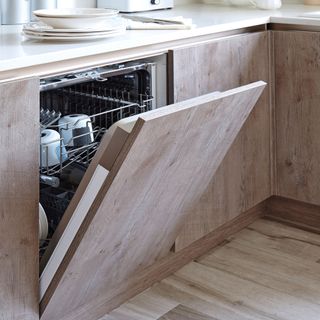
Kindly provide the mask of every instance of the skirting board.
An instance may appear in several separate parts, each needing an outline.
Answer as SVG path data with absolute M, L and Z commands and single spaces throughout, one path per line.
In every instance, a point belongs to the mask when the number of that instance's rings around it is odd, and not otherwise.
M 267 201 L 267 213 L 266 218 L 274 220 L 280 222 L 302 229 L 320 234 L 320 206 L 312 204 L 305 203 L 300 201 L 290 199 L 277 196 L 271 196 Z
M 202 238 L 193 243 L 189 246 L 176 253 L 170 253 L 169 255 L 121 284 L 113 298 L 107 301 L 97 298 L 90 305 L 83 309 L 79 308 L 75 314 L 68 315 L 64 320 L 83 320 L 91 318 L 93 313 L 99 319 L 123 303 L 150 287 L 155 283 L 169 276 L 191 261 L 201 256 L 220 244 L 233 234 L 239 231 L 261 217 L 265 216 L 267 207 L 267 200 L 266 200 L 220 227 Z

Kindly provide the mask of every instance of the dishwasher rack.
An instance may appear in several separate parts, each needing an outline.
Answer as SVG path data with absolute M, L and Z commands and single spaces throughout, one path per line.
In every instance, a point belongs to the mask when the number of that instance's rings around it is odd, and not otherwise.
M 95 81 L 89 83 L 74 85 L 70 87 L 41 92 L 41 106 L 46 107 L 46 113 L 53 116 L 51 121 L 47 119 L 41 123 L 41 130 L 49 128 L 57 131 L 61 131 L 61 125 L 57 124 L 62 114 L 85 114 L 89 116 L 93 130 L 89 132 L 73 136 L 70 141 L 64 141 L 63 137 L 60 140 L 60 163 L 54 166 L 46 165 L 40 168 L 40 175 L 53 176 L 59 174 L 68 166 L 73 162 L 77 162 L 87 166 L 93 157 L 98 147 L 102 137 L 109 127 L 121 119 L 148 111 L 152 109 L 154 98 L 146 93 L 142 94 L 129 88 L 121 90 L 113 88 L 102 86 L 100 82 Z M 94 139 L 83 146 L 77 147 L 73 146 L 78 139 L 82 138 L 93 134 Z M 41 149 L 44 149 L 48 159 L 49 144 L 41 144 Z M 67 124 L 67 129 L 73 130 L 72 124 Z M 40 162 L 41 164 L 43 155 L 41 151 L 40 156 Z M 66 157 L 69 160 L 65 161 Z
M 73 114 L 85 114 L 89 116 L 89 121 L 92 126 L 92 131 L 78 135 L 74 135 L 70 141 L 66 141 L 62 138 L 59 139 L 60 151 L 60 163 L 53 166 L 40 166 L 40 201 L 45 209 L 48 218 L 49 230 L 48 238 L 42 241 L 39 248 L 40 258 L 43 255 L 49 243 L 51 238 L 72 198 L 90 162 L 94 156 L 99 146 L 101 140 L 106 131 L 116 122 L 124 118 L 145 112 L 152 109 L 154 100 L 153 96 L 133 90 L 122 90 L 111 88 L 107 88 L 97 81 L 91 83 L 74 85 L 70 87 L 51 90 L 41 92 L 40 98 L 42 108 L 40 114 L 40 131 L 47 129 L 52 129 L 58 132 L 62 130 L 58 120 L 64 115 Z M 81 147 L 73 146 L 74 142 L 78 139 L 88 135 L 93 135 L 93 140 Z M 40 164 L 42 164 L 43 148 L 48 160 L 48 151 L 51 144 L 44 144 L 40 143 Z M 70 172 L 73 176 L 76 170 L 76 175 L 70 183 Z M 67 129 L 73 129 L 72 125 Z
M 166 105 L 167 89 L 167 73 L 166 55 L 160 55 L 142 61 L 138 60 L 117 64 L 95 67 L 61 74 L 51 75 L 40 80 L 40 136 L 41 134 L 39 163 L 40 183 L 40 202 L 46 214 L 48 223 L 48 231 L 46 239 L 41 239 L 39 248 L 40 258 L 46 249 L 65 212 L 69 206 L 99 146 L 104 135 L 112 125 L 121 119 L 139 114 Z

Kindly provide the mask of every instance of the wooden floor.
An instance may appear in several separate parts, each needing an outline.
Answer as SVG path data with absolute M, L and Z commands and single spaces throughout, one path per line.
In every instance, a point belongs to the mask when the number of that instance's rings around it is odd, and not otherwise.
M 132 299 L 102 319 L 107 320 L 248 320 L 265 320 L 269 319 L 286 320 L 320 320 L 320 235 L 311 233 L 266 220 L 261 219 L 235 235 L 203 257 L 185 266 L 173 275 Z

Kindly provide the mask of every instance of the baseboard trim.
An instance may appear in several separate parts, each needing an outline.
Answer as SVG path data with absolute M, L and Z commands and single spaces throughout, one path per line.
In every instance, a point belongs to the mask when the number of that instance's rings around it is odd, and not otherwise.
M 295 227 L 308 231 L 320 234 L 320 206 L 277 196 L 271 196 L 267 201 L 267 213 L 265 218 L 283 223 Z
M 185 265 L 195 259 L 198 258 L 222 243 L 230 236 L 246 227 L 258 219 L 265 216 L 267 208 L 267 199 L 249 210 L 223 225 L 217 229 L 183 249 L 176 253 L 172 252 L 166 257 L 140 272 L 123 283 L 119 287 L 115 296 L 111 299 L 107 301 L 102 299 L 104 297 L 99 297 L 92 302 L 89 307 L 87 304 L 85 310 L 78 310 L 77 315 L 70 315 L 65 319 L 75 319 L 79 320 L 90 319 L 93 311 L 95 315 L 99 314 L 102 317 L 128 300 L 150 287 L 155 283 L 160 281 L 177 271 Z

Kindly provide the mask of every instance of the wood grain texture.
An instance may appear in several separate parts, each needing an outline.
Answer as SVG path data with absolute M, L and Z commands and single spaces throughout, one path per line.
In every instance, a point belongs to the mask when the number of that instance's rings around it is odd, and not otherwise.
M 243 212 L 254 206 L 267 198 L 271 195 L 271 154 L 270 150 L 271 118 L 270 93 L 268 86 L 259 100 L 255 109 L 249 117 L 212 180 L 208 185 L 206 191 L 198 202 L 190 209 L 190 213 L 185 225 L 176 241 L 175 249 L 179 250 Z M 174 50 L 170 57 L 172 65 L 174 97 L 175 102 L 214 91 L 221 91 L 259 80 L 269 81 L 269 60 L 267 31 L 237 36 L 191 47 Z
M 320 285 L 319 266 L 320 248 L 320 235 L 311 233 L 267 220 L 259 219 L 251 225 L 230 237 L 222 244 L 178 271 L 173 275 L 163 280 L 141 294 L 133 298 L 101 319 L 102 320 L 134 320 L 138 319 L 149 320 L 211 319 L 228 320 L 268 320 L 275 319 L 288 320 L 297 319 L 301 320 L 318 319 L 319 313 Z M 160 305 L 164 301 L 167 308 L 161 309 Z M 167 311 L 171 303 L 172 309 Z
M 121 286 L 125 285 L 128 291 L 127 282 L 132 277 L 168 254 L 184 221 L 186 213 L 202 195 L 211 179 L 265 87 L 265 83 L 261 81 L 219 94 L 210 94 L 177 104 L 152 111 L 141 115 L 107 178 L 105 183 L 90 210 L 42 302 L 42 320 L 67 319 L 96 319 L 101 316 L 107 307 L 106 302 L 121 293 Z M 95 306 L 102 302 L 100 309 Z
M 100 320 L 112 320 L 116 319 L 131 320 L 142 320 L 157 319 L 159 318 L 179 305 L 179 303 L 173 300 L 169 297 L 161 296 L 155 292 L 151 292 L 147 290 L 134 298 L 134 303 L 131 304 L 130 301 L 126 302 L 122 307 L 115 310 L 115 311 L 108 315 L 103 316 Z
M 178 306 L 172 310 L 171 310 L 166 314 L 162 316 L 159 320 L 215 320 L 217 319 L 207 315 L 206 315 L 198 311 L 196 311 L 192 309 L 182 305 Z
M 320 186 L 319 182 L 320 168 L 319 156 L 320 152 L 320 128 L 319 124 L 320 112 L 320 62 L 319 58 L 320 48 L 320 33 L 316 32 L 282 31 L 273 31 L 275 56 L 275 83 L 276 121 L 276 135 L 277 145 L 276 149 L 277 163 L 277 195 L 314 204 L 320 205 Z
M 313 232 L 320 233 L 320 206 L 299 201 L 276 196 L 272 196 L 268 201 L 267 210 L 267 218 L 286 223 L 290 225 L 295 226 L 301 229 L 308 230 Z
M 35 79 L 0 84 L 0 107 L 1 111 L 0 124 L 0 149 L 1 153 L 0 166 L 0 286 L 0 320 L 33 320 L 38 319 L 38 230 L 39 220 L 38 216 L 39 200 L 38 188 L 39 180 L 38 172 L 39 150 L 39 125 L 38 121 L 39 115 L 39 80 Z
M 248 227 L 246 232 L 240 231 L 237 235 L 237 241 L 243 243 L 247 246 L 257 249 L 262 248 L 277 257 L 281 256 L 284 258 L 304 264 L 308 266 L 309 263 L 319 263 L 319 234 L 309 232 L 280 223 L 269 221 L 265 219 L 263 223 L 255 223 L 254 228 L 250 226 Z M 254 242 L 252 241 L 252 237 L 254 237 Z

